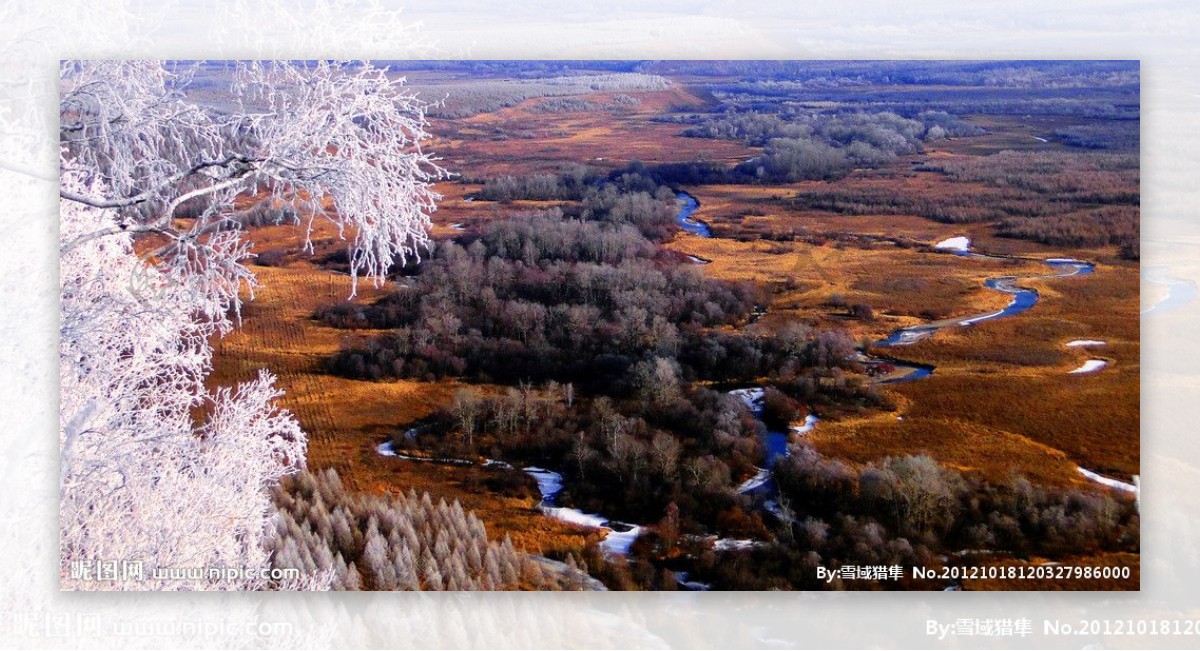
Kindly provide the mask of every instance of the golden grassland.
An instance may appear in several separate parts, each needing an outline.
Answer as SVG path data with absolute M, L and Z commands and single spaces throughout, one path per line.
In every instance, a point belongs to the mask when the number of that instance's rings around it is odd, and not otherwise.
M 1021 316 L 944 330 L 919 344 L 876 351 L 938 367 L 931 379 L 888 386 L 887 391 L 903 398 L 899 412 L 823 423 L 809 436 L 824 452 L 857 461 L 925 451 L 947 464 L 1001 478 L 1014 471 L 1051 483 L 1080 483 L 1074 464 L 1126 477 L 1138 473 L 1139 389 L 1138 269 L 1134 263 L 1103 264 L 1090 276 L 1021 280 L 1021 285 L 1039 290 L 1039 303 Z M 1002 275 L 1031 276 L 1053 273 L 1042 263 L 965 258 L 882 245 L 868 249 L 797 243 L 749 242 L 681 236 L 671 246 L 713 261 L 704 269 L 716 277 L 782 284 L 761 327 L 771 327 L 791 320 L 845 327 L 862 340 L 878 340 L 894 329 L 926 321 L 929 315 L 963 317 L 1003 309 L 1012 297 L 983 287 L 985 278 Z M 865 302 L 875 307 L 876 319 L 865 323 L 826 305 L 833 294 L 840 294 L 848 303 Z M 1069 375 L 1088 357 L 1108 360 L 1109 366 L 1096 374 Z M 1064 347 L 1072 339 L 1101 339 L 1108 345 L 1091 349 Z
M 707 239 L 681 233 L 667 247 L 712 261 L 702 270 L 713 277 L 757 282 L 774 288 L 768 315 L 754 327 L 771 329 L 792 320 L 846 328 L 859 340 L 874 341 L 896 328 L 936 318 L 967 316 L 1002 309 L 1011 298 L 983 287 L 983 279 L 999 275 L 1034 276 L 1052 271 L 1038 262 L 969 259 L 881 242 L 859 245 L 831 240 L 823 244 L 756 239 L 774 232 L 853 233 L 928 242 L 965 234 L 982 250 L 1040 257 L 1067 256 L 1103 261 L 1091 277 L 1022 280 L 1042 294 L 1038 305 L 1021 316 L 943 331 L 915 345 L 876 352 L 938 366 L 930 380 L 885 386 L 898 406 L 897 411 L 823 420 L 808 437 L 823 453 L 861 463 L 893 455 L 928 453 L 946 465 L 1000 479 L 1017 472 L 1048 485 L 1084 485 L 1076 464 L 1123 479 L 1139 471 L 1139 275 L 1136 263 L 1118 262 L 1115 249 L 1061 250 L 995 236 L 989 225 L 944 225 L 911 215 L 844 216 L 795 210 L 784 201 L 806 183 L 770 186 L 709 186 L 689 189 L 702 203 L 697 217 L 736 237 Z M 264 287 L 245 309 L 242 328 L 216 343 L 215 385 L 248 379 L 262 367 L 277 373 L 287 406 L 310 434 L 308 463 L 313 469 L 335 467 L 353 489 L 378 492 L 418 489 L 474 509 L 495 536 L 510 535 L 519 549 L 534 552 L 577 550 L 600 535 L 540 515 L 534 501 L 491 494 L 471 480 L 476 470 L 382 458 L 375 445 L 452 400 L 454 382 L 358 381 L 327 375 L 320 364 L 351 335 L 310 319 L 315 308 L 346 298 L 350 280 L 292 254 L 277 267 L 254 267 Z M 448 135 L 432 146 L 453 170 L 480 176 L 540 172 L 567 161 L 613 166 L 629 161 L 741 160 L 758 152 L 739 143 L 682 137 L 680 126 L 649 121 L 667 106 L 698 101 L 683 90 L 636 94 L 642 104 L 618 111 L 545 113 L 532 108 L 538 99 L 490 114 L 445 121 Z M 449 182 L 437 185 L 444 196 L 434 217 L 433 238 L 452 237 L 451 224 L 476 225 L 525 206 L 553 204 L 522 202 L 501 206 L 466 198 L 479 187 Z M 962 156 L 1039 143 L 1030 136 L 1047 125 L 1030 125 L 1021 130 L 948 142 L 922 156 Z M 935 193 L 948 181 L 933 173 L 911 171 L 907 156 L 888 172 L 856 172 L 842 183 L 907 183 Z M 299 254 L 301 233 L 288 226 L 252 229 L 256 252 L 276 250 Z M 877 318 L 863 322 L 828 304 L 835 293 L 847 302 L 873 305 Z M 1090 357 L 1105 358 L 1110 366 L 1092 375 L 1067 373 Z M 1096 349 L 1064 348 L 1065 341 L 1102 338 L 1109 345 Z M 317 231 L 318 251 L 329 248 L 333 232 Z M 369 301 L 380 291 L 361 283 L 358 300 Z M 973 584 L 968 588 L 1028 587 Z
M 886 351 L 939 367 L 927 381 L 892 386 L 891 390 L 906 396 L 912 406 L 903 419 L 859 433 L 859 449 L 895 448 L 887 441 L 906 438 L 910 432 L 924 430 L 943 433 L 943 446 L 964 435 L 962 430 L 941 424 L 947 419 L 1003 430 L 1065 453 L 1073 463 L 1127 480 L 1139 470 L 1139 442 L 1140 366 L 1138 316 L 1135 310 L 1138 282 L 1136 266 L 1100 266 L 1092 276 L 1027 281 L 1041 292 L 1040 303 L 1024 315 L 941 332 L 902 351 Z M 1051 458 L 1042 464 L 1013 464 L 1003 457 L 988 457 L 978 468 L 992 475 L 1013 469 L 1027 473 L 1048 474 Z M 1110 365 L 1095 374 L 1069 374 L 1087 358 L 1105 359 Z M 966 443 L 954 446 L 961 454 L 946 449 L 938 457 L 947 462 L 962 463 L 974 453 Z M 1108 345 L 1088 350 L 1064 347 L 1071 339 L 1101 339 Z M 827 428 L 829 436 L 854 437 L 836 426 Z M 1061 479 L 1081 481 L 1068 466 Z
M 451 401 L 456 385 L 450 382 L 426 383 L 403 380 L 376 382 L 347 379 L 323 373 L 322 360 L 337 350 L 348 334 L 309 318 L 316 308 L 349 296 L 350 278 L 329 272 L 303 261 L 295 261 L 282 268 L 256 266 L 254 270 L 263 286 L 243 311 L 243 325 L 231 335 L 216 341 L 215 369 L 209 381 L 218 386 L 251 379 L 262 368 L 277 374 L 279 386 L 286 392 L 281 404 L 295 414 L 309 435 L 308 464 L 311 469 L 335 468 L 351 489 L 380 493 L 413 490 L 448 500 L 458 499 L 484 521 L 493 537 L 511 536 L 518 549 L 534 553 L 580 549 L 600 535 L 544 517 L 536 509 L 536 500 L 504 497 L 470 486 L 473 470 L 386 458 L 376 453 L 376 446 L 394 433 Z M 259 250 L 294 246 L 299 233 L 290 227 L 257 228 L 253 235 Z M 364 282 L 359 287 L 360 300 L 370 300 L 380 292 Z
M 552 169 L 561 162 L 575 162 L 605 167 L 622 165 L 633 160 L 655 163 L 701 160 L 729 163 L 740 161 L 757 154 L 756 150 L 735 142 L 684 137 L 680 125 L 651 121 L 671 106 L 699 104 L 699 99 L 677 86 L 672 91 L 597 93 L 585 96 L 597 102 L 608 102 L 614 94 L 633 95 L 641 101 L 635 106 L 609 110 L 545 112 L 535 108 L 546 99 L 530 99 L 512 107 L 470 117 L 440 121 L 439 131 L 451 135 L 434 140 L 429 147 L 460 169 L 483 175 L 527 173 Z

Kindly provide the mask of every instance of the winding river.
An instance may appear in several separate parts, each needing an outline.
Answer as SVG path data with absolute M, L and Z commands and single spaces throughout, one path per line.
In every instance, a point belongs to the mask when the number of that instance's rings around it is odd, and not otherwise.
M 676 195 L 676 201 L 679 206 L 680 210 L 677 216 L 677 221 L 681 228 L 687 232 L 703 237 L 712 237 L 712 233 L 710 227 L 703 222 L 693 219 L 692 216 L 699 207 L 699 203 L 697 199 L 688 193 L 679 191 Z
M 536 481 L 542 497 L 537 508 L 548 516 L 577 525 L 604 529 L 609 532 L 599 545 L 608 554 L 618 556 L 627 554 L 644 527 L 624 523 L 596 514 L 557 505 L 557 498 L 563 489 L 563 476 L 557 471 L 531 466 L 521 469 Z M 1038 301 L 1038 291 L 1020 286 L 1016 276 L 988 278 L 983 284 L 990 289 L 1012 295 L 1009 305 L 995 312 L 933 322 L 898 329 L 874 345 L 881 347 L 903 346 L 930 336 L 945 327 L 968 326 L 988 320 L 1018 315 L 1032 308 Z M 802 425 L 793 426 L 790 431 L 772 431 L 764 425 L 764 467 L 739 487 L 739 492 L 759 499 L 764 509 L 783 520 L 787 517 L 776 500 L 778 493 L 771 469 L 780 458 L 786 457 L 792 436 L 805 434 L 816 426 L 818 419 L 815 414 L 809 414 Z M 873 356 L 861 353 L 863 361 L 874 363 L 886 362 L 907 371 L 877 381 L 883 383 L 919 380 L 932 374 L 935 367 L 883 356 Z M 700 206 L 696 198 L 685 192 L 677 192 L 676 199 L 680 209 L 676 220 L 683 230 L 701 237 L 713 237 L 708 225 L 691 217 Z M 1042 262 L 1059 272 L 1032 278 L 1059 278 L 1093 273 L 1093 263 L 1071 259 L 1053 258 Z M 749 387 L 729 392 L 746 406 L 758 421 L 762 423 L 764 388 Z M 468 465 L 476 465 L 474 461 L 462 459 L 439 459 L 415 457 L 398 454 L 388 441 L 377 448 L 379 454 L 415 461 Z M 716 539 L 713 546 L 720 549 L 752 547 L 757 541 Z M 964 257 L 1007 259 L 1002 256 L 974 253 L 964 248 L 954 253 Z M 679 583 L 687 589 L 705 589 L 702 583 L 693 585 L 682 575 Z M 496 460 L 487 460 L 477 465 L 511 468 L 509 464 Z M 1127 484 L 1101 477 L 1099 481 L 1122 485 L 1122 490 Z M 692 256 L 693 262 L 708 263 L 705 259 Z M 1080 468 L 1081 472 L 1091 478 L 1093 474 Z
M 894 331 L 886 338 L 873 344 L 879 347 L 887 347 L 909 345 L 932 335 L 942 328 L 960 326 L 969 326 L 989 320 L 1019 315 L 1031 309 L 1039 301 L 1039 293 L 1034 289 L 1022 287 L 1017 283 L 1022 279 L 1013 276 L 1003 276 L 985 279 L 984 287 L 1013 296 L 1010 303 L 1002 309 L 993 312 L 936 321 L 898 329 Z M 1093 263 L 1067 258 L 1051 258 L 1041 261 L 1058 272 L 1039 276 L 1025 277 L 1026 280 L 1032 279 L 1063 278 L 1093 273 L 1095 267 Z M 974 253 L 958 253 L 964 257 L 970 257 L 994 259 L 1012 259 L 1002 256 Z
M 1093 274 L 1095 263 L 1069 258 L 1050 258 L 1041 261 L 1055 273 L 1026 277 L 1002 276 L 985 279 L 983 286 L 1012 296 L 1010 304 L 997 311 L 924 323 L 897 329 L 881 340 L 874 342 L 874 346 L 884 348 L 908 345 L 932 336 L 941 329 L 951 327 L 968 327 L 985 321 L 1019 315 L 1034 307 L 1040 298 L 1037 290 L 1019 285 L 1020 280 L 1063 278 Z M 767 453 L 764 468 L 741 486 L 740 492 L 765 496 L 764 507 L 782 518 L 773 498 L 777 493 L 771 470 L 776 460 L 787 453 L 789 433 L 767 431 L 765 443 Z M 1166 277 L 1165 270 L 1154 270 L 1148 280 L 1168 286 L 1168 295 L 1152 307 L 1142 312 L 1143 315 L 1170 310 L 1189 302 L 1196 296 L 1198 289 L 1195 282 Z M 935 370 L 934 366 L 860 352 L 860 361 L 871 364 L 889 364 L 898 370 L 876 381 L 881 384 L 913 381 L 930 377 Z M 689 193 L 679 192 L 676 196 L 680 206 L 677 222 L 685 231 L 704 237 L 712 237 L 711 228 L 691 216 L 699 209 L 699 201 Z M 970 239 L 959 236 L 934 245 L 960 257 L 1000 260 L 1015 260 L 1020 258 L 970 251 Z M 762 388 L 734 391 L 761 422 Z M 1080 467 L 1078 472 L 1090 479 L 1122 491 L 1137 492 L 1133 484 L 1105 477 Z M 1070 374 L 1085 374 L 1101 370 L 1108 363 L 1102 360 L 1089 360 Z M 792 429 L 803 434 L 816 424 L 816 416 L 809 414 L 804 426 Z

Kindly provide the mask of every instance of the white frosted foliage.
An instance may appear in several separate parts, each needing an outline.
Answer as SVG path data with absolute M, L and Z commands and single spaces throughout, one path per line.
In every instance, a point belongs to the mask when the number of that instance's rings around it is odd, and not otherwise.
M 416 255 L 425 243 L 436 196 L 429 184 L 444 174 L 420 147 L 426 136 L 423 104 L 401 92 L 401 83 L 366 64 L 247 63 L 229 71 L 231 104 L 219 111 L 191 102 L 185 91 L 188 75 L 158 61 L 63 62 L 60 105 L 60 300 L 61 582 L 65 589 L 238 589 L 267 587 L 262 579 L 185 580 L 152 578 L 150 568 L 269 568 L 265 539 L 275 529 L 269 487 L 304 464 L 307 438 L 294 417 L 276 404 L 282 394 L 269 371 L 235 387 L 211 389 L 204 384 L 212 365 L 211 338 L 234 328 L 242 299 L 256 282 L 245 263 L 249 251 L 235 197 L 258 194 L 277 205 L 289 205 L 302 231 L 310 235 L 316 220 L 330 220 L 349 242 L 352 273 L 380 279 L 389 267 Z M 72 564 L 105 561 L 142 561 L 143 580 L 90 581 L 71 575 Z M 288 587 L 325 587 L 329 576 L 312 575 Z

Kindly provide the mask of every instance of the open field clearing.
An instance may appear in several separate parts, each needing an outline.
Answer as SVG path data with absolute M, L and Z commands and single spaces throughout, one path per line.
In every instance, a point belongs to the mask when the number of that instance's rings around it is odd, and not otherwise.
M 378 455 L 375 448 L 382 441 L 450 401 L 454 388 L 453 384 L 405 381 L 377 382 L 344 379 L 325 373 L 322 360 L 339 349 L 346 332 L 320 324 L 309 317 L 317 307 L 342 299 L 351 291 L 349 279 L 299 261 L 286 268 L 255 267 L 263 287 L 245 308 L 243 325 L 233 334 L 216 342 L 216 366 L 211 380 L 218 385 L 251 379 L 262 367 L 276 373 L 286 394 L 282 405 L 294 412 L 310 436 L 307 462 L 311 470 L 334 468 L 351 489 L 380 493 L 417 489 L 448 500 L 457 499 L 486 522 L 490 535 L 498 539 L 509 534 L 518 549 L 537 554 L 581 548 L 586 541 L 599 536 L 542 516 L 536 509 L 537 498 L 508 498 L 486 492 L 472 476 L 483 471 L 392 460 Z M 257 230 L 256 238 L 264 250 L 291 242 L 296 236 L 291 226 Z M 360 296 L 367 300 L 377 292 L 366 282 L 360 284 Z
M 943 331 L 919 344 L 887 351 L 905 359 L 938 366 L 930 380 L 890 387 L 918 407 L 860 422 L 825 422 L 811 438 L 820 446 L 829 445 L 828 452 L 860 461 L 924 449 L 945 462 L 999 476 L 1015 471 L 1033 472 L 1046 481 L 1080 483 L 1071 462 L 1095 465 L 1127 476 L 1138 471 L 1138 320 L 1130 306 L 1137 293 L 1137 268 L 1124 265 L 1098 268 L 1093 277 L 1022 281 L 1040 292 L 1041 300 L 1031 311 L 1016 318 Z M 982 287 L 982 279 L 996 275 L 1044 274 L 1047 268 L 1039 263 L 1014 265 L 992 260 L 966 260 L 950 255 L 883 249 L 873 250 L 681 237 L 673 245 L 713 261 L 704 268 L 715 276 L 794 284 L 798 289 L 780 291 L 761 325 L 774 328 L 794 319 L 847 325 L 860 339 L 877 340 L 895 328 L 919 323 L 926 317 L 962 316 L 1004 308 L 1010 297 Z M 1109 342 L 1101 354 L 1114 362 L 1095 377 L 1067 377 L 1089 354 L 1063 347 L 1066 341 L 1091 335 Z M 824 307 L 834 293 L 843 295 L 848 303 L 868 302 L 876 309 L 876 322 L 862 323 Z M 1022 450 L 1019 459 L 979 441 L 979 426 L 997 436 L 1004 451 Z
M 699 99 L 681 89 L 660 92 L 631 92 L 627 94 L 640 100 L 634 107 L 595 111 L 572 111 L 548 113 L 537 108 L 545 99 L 527 99 L 517 106 L 466 118 L 446 120 L 442 131 L 445 135 L 431 145 L 442 156 L 474 174 L 493 175 L 542 171 L 559 162 L 570 161 L 606 167 L 621 165 L 636 160 L 653 163 L 705 160 L 732 163 L 753 156 L 754 151 L 738 143 L 682 137 L 678 126 L 650 121 L 668 106 L 699 104 Z M 598 93 L 586 96 L 588 100 L 606 104 L 612 94 Z

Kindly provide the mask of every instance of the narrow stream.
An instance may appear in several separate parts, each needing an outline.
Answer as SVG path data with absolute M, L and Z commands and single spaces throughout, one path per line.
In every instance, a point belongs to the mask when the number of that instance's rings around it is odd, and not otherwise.
M 739 487 L 738 492 L 760 498 L 764 509 L 781 520 L 787 520 L 788 516 L 780 507 L 777 499 L 778 488 L 774 480 L 773 469 L 777 461 L 789 455 L 789 446 L 793 435 L 802 435 L 812 430 L 819 421 L 818 417 L 811 413 L 807 415 L 802 425 L 794 426 L 788 432 L 768 429 L 763 420 L 764 399 L 765 389 L 761 387 L 750 387 L 730 391 L 730 395 L 740 400 L 764 428 L 764 468 L 758 468 L 758 472 Z
M 676 195 L 676 200 L 680 210 L 677 216 L 677 221 L 681 228 L 687 232 L 703 237 L 712 237 L 712 233 L 710 227 L 703 222 L 693 219 L 692 216 L 699 207 L 699 203 L 697 199 L 688 193 L 680 191 Z
M 985 279 L 984 286 L 990 289 L 1011 295 L 1012 299 L 1006 307 L 998 311 L 970 316 L 943 320 L 897 329 L 886 338 L 875 342 L 874 346 L 885 347 L 909 345 L 932 335 L 942 328 L 957 326 L 970 326 L 985 321 L 1018 315 L 1031 309 L 1039 301 L 1039 293 L 1034 289 L 1022 287 L 1017 283 L 1023 279 L 1013 276 L 1002 276 Z M 1024 279 L 1063 278 L 1094 273 L 1095 267 L 1093 263 L 1067 258 L 1051 258 L 1042 262 L 1059 273 L 1028 277 Z M 997 258 L 1002 257 L 975 253 L 958 254 L 964 257 Z

